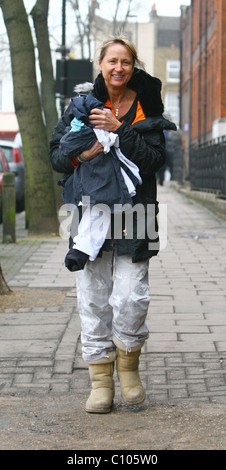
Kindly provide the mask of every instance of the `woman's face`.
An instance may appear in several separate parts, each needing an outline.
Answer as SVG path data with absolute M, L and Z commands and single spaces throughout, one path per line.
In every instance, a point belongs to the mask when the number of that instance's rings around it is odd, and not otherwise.
M 108 46 L 106 50 L 104 58 L 99 63 L 99 67 L 102 72 L 103 77 L 105 81 L 107 88 L 116 88 L 125 87 L 132 75 L 134 68 L 133 62 L 133 58 L 131 53 L 124 44 L 115 43 Z

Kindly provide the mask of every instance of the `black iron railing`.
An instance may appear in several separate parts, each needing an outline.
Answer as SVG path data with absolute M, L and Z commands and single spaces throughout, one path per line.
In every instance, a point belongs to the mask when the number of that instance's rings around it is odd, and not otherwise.
M 219 139 L 202 144 L 196 147 L 190 147 L 190 180 L 192 189 L 214 192 L 218 195 L 218 197 L 226 198 L 226 136 L 219 138 Z

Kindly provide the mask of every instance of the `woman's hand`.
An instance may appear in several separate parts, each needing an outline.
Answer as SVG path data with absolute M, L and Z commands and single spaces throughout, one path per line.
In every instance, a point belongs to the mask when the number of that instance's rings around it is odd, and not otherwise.
M 89 118 L 89 122 L 97 129 L 102 129 L 108 131 L 113 132 L 118 129 L 121 125 L 121 123 L 114 115 L 110 109 L 105 108 L 102 110 L 97 108 L 93 108 L 90 113 Z
M 87 160 L 91 160 L 103 151 L 103 147 L 101 143 L 97 140 L 92 147 L 88 150 L 84 150 L 82 153 L 83 157 Z

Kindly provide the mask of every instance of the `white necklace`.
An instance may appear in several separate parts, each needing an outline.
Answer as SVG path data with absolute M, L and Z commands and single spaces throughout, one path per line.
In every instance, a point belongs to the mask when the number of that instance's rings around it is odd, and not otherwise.
M 119 110 L 126 97 L 127 93 L 127 89 L 125 93 L 125 94 L 121 102 L 118 107 L 115 108 L 113 105 L 114 108 L 115 110 L 115 114 L 117 118 L 119 114 Z

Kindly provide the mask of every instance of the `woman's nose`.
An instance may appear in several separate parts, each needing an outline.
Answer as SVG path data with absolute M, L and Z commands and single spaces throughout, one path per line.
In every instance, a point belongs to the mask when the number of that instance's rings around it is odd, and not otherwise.
M 117 71 L 118 71 L 122 70 L 122 66 L 121 62 L 117 62 L 116 67 L 115 67 Z

